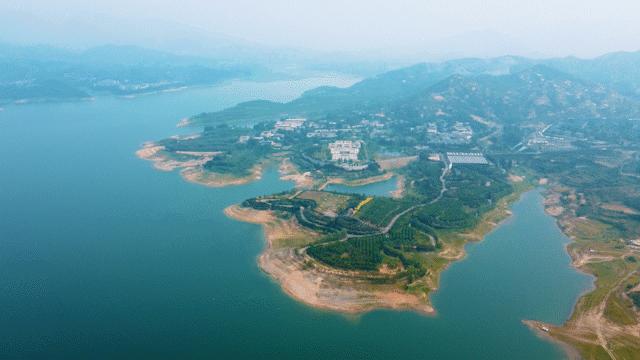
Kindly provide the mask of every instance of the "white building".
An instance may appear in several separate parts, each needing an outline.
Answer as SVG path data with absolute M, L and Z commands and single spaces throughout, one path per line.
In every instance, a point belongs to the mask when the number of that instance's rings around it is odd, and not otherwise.
M 471 139 L 473 135 L 473 131 L 471 127 L 466 123 L 459 122 L 455 122 L 453 129 L 457 136 L 462 138 L 468 141 L 471 140 Z
M 260 135 L 260 137 L 265 138 L 271 138 L 275 136 L 275 133 L 272 131 L 262 131 Z
M 340 140 L 329 144 L 328 146 L 331 153 L 332 161 L 336 161 L 345 162 L 351 161 L 353 162 L 358 161 L 358 156 L 360 151 L 361 145 L 361 141 Z
M 292 131 L 302 126 L 306 120 L 305 118 L 291 118 L 283 120 L 277 121 L 274 128 L 278 130 Z
M 307 133 L 306 137 L 311 138 L 315 137 L 326 138 L 333 138 L 337 136 L 337 132 L 335 130 L 323 129 L 319 129 L 312 132 Z

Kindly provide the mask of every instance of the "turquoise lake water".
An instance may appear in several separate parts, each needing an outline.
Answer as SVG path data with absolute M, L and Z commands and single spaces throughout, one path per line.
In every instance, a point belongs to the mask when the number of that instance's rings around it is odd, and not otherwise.
M 468 246 L 468 258 L 452 265 L 442 276 L 441 288 L 432 298 L 438 314 L 429 318 L 412 312 L 377 311 L 354 317 L 312 309 L 290 298 L 256 266 L 256 258 L 264 246 L 260 227 L 227 219 L 221 210 L 248 197 L 290 189 L 293 184 L 279 180 L 275 170 L 268 171 L 260 182 L 215 190 L 183 181 L 177 173 L 159 172 L 133 154 L 144 141 L 158 139 L 187 130 L 174 128 L 176 121 L 187 115 L 221 108 L 252 98 L 290 99 L 319 81 L 297 83 L 235 83 L 211 88 L 141 97 L 134 99 L 100 98 L 93 102 L 10 106 L 0 113 L 0 325 L 0 359 L 15 358 L 60 359 L 179 359 L 562 359 L 564 354 L 556 346 L 539 339 L 522 324 L 521 319 L 535 319 L 559 324 L 568 317 L 578 295 L 590 286 L 592 279 L 571 269 L 564 247 L 567 241 L 550 217 L 544 214 L 539 191 L 528 192 L 513 208 L 514 215 L 480 243 Z

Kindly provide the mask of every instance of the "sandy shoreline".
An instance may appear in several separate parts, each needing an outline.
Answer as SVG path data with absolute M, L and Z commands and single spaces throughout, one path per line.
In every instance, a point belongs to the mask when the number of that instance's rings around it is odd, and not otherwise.
M 314 235 L 303 229 L 295 222 L 287 224 L 269 212 L 243 208 L 236 205 L 225 208 L 225 215 L 236 220 L 259 224 L 263 226 L 267 246 L 259 256 L 258 261 L 260 268 L 277 282 L 285 292 L 297 300 L 316 308 L 354 314 L 362 313 L 380 308 L 410 310 L 430 315 L 435 312 L 428 299 L 420 296 L 407 293 L 392 284 L 372 284 L 356 272 L 343 271 L 326 267 L 308 256 L 303 249 L 297 249 L 287 245 L 288 241 L 284 237 L 300 231 L 309 233 L 308 244 L 315 239 Z M 283 225 L 286 231 L 282 231 Z
M 244 177 L 236 177 L 229 175 L 218 174 L 205 170 L 202 166 L 219 154 L 219 152 L 204 152 L 184 151 L 176 152 L 177 156 L 184 157 L 184 159 L 177 159 L 165 151 L 165 147 L 152 142 L 144 143 L 142 148 L 136 151 L 136 156 L 141 159 L 153 162 L 153 167 L 161 171 L 170 172 L 180 168 L 180 175 L 187 181 L 211 187 L 221 187 L 235 185 L 243 185 L 261 178 L 264 166 L 260 163 L 253 167 L 249 175 Z
M 293 181 L 296 188 L 310 188 L 314 185 L 314 180 L 310 172 L 300 173 L 297 167 L 288 159 L 283 159 L 280 164 L 279 169 L 280 175 L 280 179 L 284 181 Z
M 562 325 L 558 326 L 537 321 L 524 321 L 527 325 L 543 338 L 557 344 L 563 348 L 570 359 L 581 359 L 579 349 L 585 351 L 583 347 L 599 348 L 615 359 L 615 348 L 612 344 L 621 342 L 620 336 L 632 336 L 635 341 L 640 341 L 640 327 L 639 323 L 624 325 L 618 324 L 613 322 L 605 316 L 608 299 L 625 280 L 625 278 L 616 279 L 614 284 L 598 284 L 598 274 L 588 266 L 594 263 L 614 262 L 621 257 L 627 256 L 628 252 L 614 252 L 610 249 L 599 249 L 597 242 L 587 239 L 579 238 L 575 231 L 576 226 L 589 221 L 587 218 L 577 217 L 572 210 L 571 203 L 567 206 L 561 206 L 561 191 L 569 189 L 562 187 L 557 183 L 544 179 L 544 185 L 549 185 L 545 197 L 544 207 L 547 213 L 555 218 L 556 222 L 562 233 L 571 240 L 564 248 L 571 257 L 571 266 L 580 272 L 590 275 L 593 279 L 593 286 L 578 296 L 569 318 Z M 608 289 L 607 293 L 595 303 L 586 305 L 583 301 L 602 289 Z M 544 331 L 541 327 L 546 327 L 549 331 Z M 631 275 L 633 271 L 626 276 Z
M 156 169 L 167 172 L 182 168 L 193 168 L 201 166 L 212 159 L 220 153 L 216 152 L 178 152 L 175 154 L 184 156 L 186 159 L 180 160 L 173 158 L 165 151 L 165 147 L 151 142 L 149 142 L 144 144 L 142 148 L 136 151 L 136 156 L 141 159 L 151 161 Z
M 547 341 L 557 345 L 564 351 L 567 356 L 567 360 L 581 360 L 582 358 L 579 353 L 575 348 L 571 346 L 566 343 L 559 340 L 550 335 L 549 330 L 552 328 L 551 325 L 545 324 L 541 322 L 530 320 L 522 320 L 523 323 L 528 327 L 540 338 Z M 542 330 L 545 328 L 549 329 L 548 331 Z
M 424 279 L 430 288 L 429 292 L 416 294 L 407 292 L 398 284 L 392 283 L 374 284 L 371 280 L 373 274 L 333 269 L 317 261 L 305 254 L 305 246 L 316 240 L 319 235 L 300 226 L 294 218 L 283 221 L 270 211 L 259 211 L 234 205 L 224 209 L 225 215 L 235 220 L 262 225 L 266 245 L 264 251 L 258 256 L 258 263 L 261 269 L 279 284 L 284 291 L 295 299 L 316 308 L 346 313 L 357 314 L 383 308 L 403 310 L 412 310 L 423 314 L 432 315 L 435 311 L 430 302 L 430 294 L 437 289 L 440 274 L 447 266 L 435 272 Z M 153 162 L 155 168 L 164 171 L 179 169 L 182 177 L 187 181 L 211 187 L 220 187 L 246 184 L 260 179 L 266 162 L 256 165 L 249 176 L 240 178 L 212 173 L 203 169 L 202 165 L 216 154 L 187 152 L 179 154 L 179 159 L 172 158 L 171 154 L 165 153 L 163 147 L 153 143 L 147 143 L 135 154 L 140 158 Z M 287 158 L 281 159 L 279 170 L 281 179 L 295 182 L 297 188 L 313 188 L 314 182 L 310 173 L 301 174 L 295 166 Z M 330 184 L 343 184 L 349 186 L 359 186 L 388 180 L 397 175 L 391 172 L 387 172 L 382 175 L 351 181 L 339 178 L 330 178 L 320 189 Z M 449 261 L 457 261 L 465 256 L 464 248 L 449 245 L 438 255 Z M 398 188 L 391 194 L 399 199 L 404 194 L 404 178 L 398 175 L 397 182 Z M 474 235 L 484 234 L 488 229 L 484 227 L 464 236 L 469 240 L 481 240 Z M 487 224 L 489 230 L 498 224 L 490 221 Z
M 180 172 L 181 176 L 186 180 L 190 182 L 210 187 L 221 187 L 243 185 L 261 179 L 263 169 L 262 165 L 259 164 L 253 167 L 250 175 L 243 177 L 237 177 L 215 173 L 205 170 L 201 166 L 195 167 L 187 167 Z
M 399 199 L 403 197 L 405 192 L 405 180 L 404 176 L 398 174 L 397 179 L 396 190 L 391 191 L 391 196 L 394 198 Z
M 279 156 L 261 161 L 252 168 L 249 175 L 241 177 L 211 172 L 204 169 L 203 165 L 221 153 L 218 152 L 206 152 L 180 151 L 173 153 L 165 152 L 165 147 L 152 142 L 143 143 L 143 148 L 136 151 L 136 156 L 141 159 L 151 161 L 155 168 L 162 171 L 169 172 L 179 169 L 182 177 L 187 181 L 211 187 L 221 187 L 247 184 L 261 179 L 266 164 L 272 161 L 280 161 L 279 167 L 280 179 L 284 181 L 293 181 L 297 189 L 310 189 L 317 183 L 310 172 L 301 173 L 296 166 L 289 159 Z M 387 172 L 383 174 L 367 178 L 354 180 L 347 180 L 343 178 L 330 178 L 319 187 L 319 191 L 331 184 L 340 184 L 348 186 L 361 186 L 389 180 L 396 175 L 392 172 Z M 403 176 L 398 176 L 398 188 L 391 195 L 398 198 L 404 193 L 404 183 Z M 402 161 L 413 161 L 412 157 Z
M 352 314 L 357 314 L 379 309 L 411 310 L 427 315 L 432 315 L 436 313 L 430 301 L 430 295 L 437 290 L 441 273 L 447 269 L 451 262 L 463 259 L 466 255 L 464 245 L 470 241 L 480 241 L 491 231 L 511 215 L 510 206 L 526 190 L 520 190 L 501 201 L 496 208 L 485 215 L 483 221 L 475 229 L 458 235 L 466 239 L 461 246 L 448 245 L 437 255 L 450 262 L 433 272 L 424 279 L 430 289 L 429 293 L 414 294 L 406 292 L 396 284 L 373 284 L 360 273 L 331 268 L 309 257 L 304 251 L 304 247 L 315 240 L 317 235 L 305 230 L 293 220 L 285 221 L 278 219 L 272 212 L 243 208 L 237 205 L 233 205 L 225 209 L 225 215 L 236 220 L 262 225 L 267 246 L 259 256 L 258 261 L 260 268 L 277 282 L 286 293 L 299 301 L 316 308 Z M 285 238 L 300 231 L 306 231 L 307 238 L 303 243 L 297 242 L 297 246 L 290 246 L 291 242 Z
M 269 275 L 289 295 L 299 301 L 316 308 L 352 314 L 359 314 L 381 308 L 403 310 L 410 310 L 429 315 L 436 314 L 430 302 L 430 294 L 437 290 L 440 275 L 449 265 L 445 266 L 424 279 L 430 288 L 430 292 L 417 294 L 409 293 L 395 283 L 375 284 L 371 281 L 371 274 L 346 271 L 331 268 L 309 257 L 305 251 L 305 246 L 314 241 L 319 235 L 300 226 L 294 218 L 286 220 L 281 219 L 271 212 L 251 209 L 233 205 L 224 210 L 225 215 L 235 220 L 262 225 L 266 245 L 264 251 L 258 256 L 258 263 L 262 271 Z M 211 159 L 216 153 L 204 153 L 184 152 L 180 154 L 180 161 L 163 152 L 165 148 L 154 143 L 147 143 L 135 153 L 139 158 L 152 161 L 155 168 L 164 171 L 181 169 L 180 174 L 185 180 L 207 186 L 216 187 L 246 184 L 260 179 L 265 165 L 264 162 L 255 166 L 249 176 L 240 178 L 212 173 L 203 169 L 202 165 Z M 487 215 L 486 220 L 470 233 L 460 234 L 470 241 L 477 241 L 509 214 L 508 206 L 512 201 L 507 201 Z M 295 166 L 286 158 L 280 162 L 279 171 L 282 180 L 294 181 L 297 188 L 311 188 L 315 182 L 309 173 L 301 174 Z M 359 186 L 388 180 L 397 175 L 391 172 L 387 172 L 382 175 L 351 181 L 339 178 L 330 178 L 320 189 L 330 184 L 343 184 L 349 186 Z M 465 254 L 464 247 L 447 246 L 437 255 L 451 262 L 464 258 Z M 397 176 L 397 189 L 391 194 L 399 199 L 404 194 L 404 177 Z

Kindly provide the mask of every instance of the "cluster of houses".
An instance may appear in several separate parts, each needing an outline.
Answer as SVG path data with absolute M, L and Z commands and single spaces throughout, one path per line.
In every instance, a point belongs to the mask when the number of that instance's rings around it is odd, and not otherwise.
M 280 141 L 285 138 L 284 132 L 292 132 L 301 128 L 305 124 L 306 120 L 305 118 L 290 118 L 277 121 L 272 129 L 263 131 L 257 136 L 253 136 L 243 135 L 238 138 L 238 143 L 245 143 L 252 139 L 261 142 L 261 144 L 265 144 L 270 145 L 275 148 L 283 147 Z
M 467 123 L 457 121 L 449 127 L 438 127 L 438 124 L 432 122 L 427 124 L 427 132 L 430 142 L 444 144 L 466 144 L 470 143 L 473 136 L 473 130 L 469 124 Z
M 563 151 L 570 150 L 574 149 L 571 139 L 559 136 L 551 136 L 545 133 L 550 129 L 552 125 L 546 125 L 542 130 L 532 133 L 525 142 L 525 146 L 530 149 L 537 151 Z
M 306 120 L 305 118 L 287 118 L 289 119 L 281 120 L 277 121 L 274 126 L 274 130 L 294 131 L 295 130 L 303 126 Z
M 527 136 L 520 142 L 510 149 L 519 152 L 530 150 L 541 152 L 552 151 L 562 151 L 573 150 L 576 148 L 573 144 L 574 138 L 568 134 L 564 136 L 551 136 L 546 133 L 553 125 L 546 125 L 540 129 L 538 129 Z
M 375 117 L 384 117 L 384 114 L 376 114 L 372 120 L 364 119 L 356 123 L 348 123 L 332 121 L 322 122 L 308 121 L 304 118 L 289 118 L 276 121 L 272 128 L 261 132 L 258 136 L 240 136 L 239 143 L 245 143 L 252 139 L 276 148 L 287 148 L 281 144 L 285 143 L 289 133 L 298 133 L 308 138 L 333 139 L 323 145 L 330 155 L 324 159 L 315 158 L 309 155 L 302 155 L 309 161 L 317 165 L 326 165 L 330 164 L 348 171 L 360 171 L 368 168 L 370 162 L 361 159 L 361 154 L 364 144 L 362 140 L 356 139 L 361 132 L 366 132 L 369 136 L 373 136 L 373 132 L 385 132 L 385 124 Z M 439 124 L 432 122 L 426 124 L 426 130 L 431 142 L 444 144 L 462 144 L 471 142 L 473 135 L 473 130 L 469 124 L 459 121 L 452 124 Z M 488 164 L 487 160 L 482 153 L 466 153 L 450 152 L 443 154 L 430 154 L 429 159 L 433 161 L 445 161 L 450 168 L 455 164 Z M 354 140 L 347 140 L 343 137 L 349 137 Z
M 326 164 L 330 162 L 335 166 L 351 171 L 365 170 L 368 166 L 368 162 L 361 159 L 361 151 L 364 144 L 362 140 L 343 140 L 343 135 L 356 139 L 359 133 L 364 132 L 372 136 L 374 132 L 384 132 L 385 124 L 377 119 L 386 116 L 382 113 L 374 115 L 372 120 L 364 119 L 356 123 L 339 123 L 335 121 L 319 122 L 308 121 L 304 118 L 289 118 L 276 121 L 271 129 L 262 131 L 258 136 L 240 136 L 239 143 L 245 143 L 251 139 L 257 140 L 265 144 L 269 144 L 276 148 L 286 148 L 281 145 L 289 133 L 302 131 L 307 138 L 337 139 L 325 145 L 330 154 L 330 158 L 325 160 L 317 159 L 310 159 L 309 161 Z M 444 144 L 464 144 L 472 142 L 473 130 L 468 123 L 458 121 L 452 124 L 440 124 L 432 122 L 426 124 L 426 130 L 430 142 Z M 459 164 L 488 164 L 486 158 L 480 153 L 452 153 L 445 153 L 448 165 Z M 437 161 L 445 160 L 438 154 L 431 154 L 430 159 Z

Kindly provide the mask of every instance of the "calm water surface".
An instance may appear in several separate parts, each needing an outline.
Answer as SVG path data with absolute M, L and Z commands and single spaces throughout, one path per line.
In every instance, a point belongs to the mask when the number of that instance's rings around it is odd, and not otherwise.
M 231 220 L 222 215 L 223 208 L 251 196 L 289 189 L 293 184 L 280 181 L 272 169 L 258 183 L 215 190 L 184 182 L 177 173 L 162 173 L 133 155 L 141 143 L 175 134 L 175 121 L 187 115 L 221 108 L 258 96 L 287 101 L 315 82 L 299 83 L 235 83 L 213 88 L 127 99 L 103 98 L 87 103 L 8 106 L 0 115 L 0 358 L 81 359 L 115 358 L 292 359 L 558 359 L 564 356 L 555 346 L 540 340 L 521 324 L 523 317 L 559 323 L 568 317 L 577 296 L 590 285 L 590 279 L 572 270 L 563 247 L 567 240 L 543 212 L 539 191 L 529 192 L 514 207 L 514 216 L 479 243 L 468 246 L 469 256 L 449 268 L 442 277 L 442 286 L 433 299 L 439 314 L 430 318 L 410 312 L 377 311 L 354 318 L 308 308 L 283 294 L 278 286 L 259 270 L 255 262 L 264 245 L 260 227 Z

